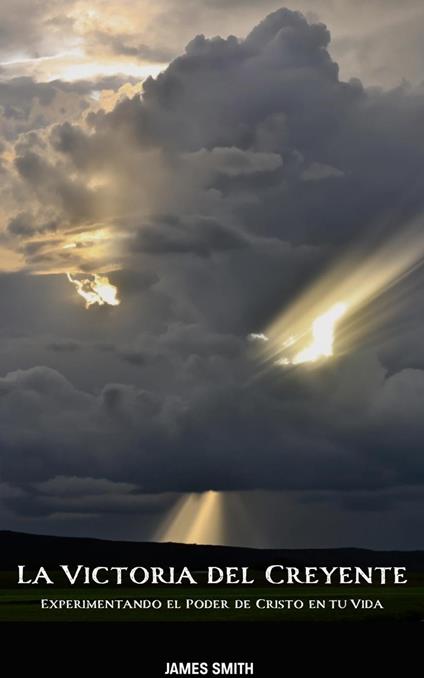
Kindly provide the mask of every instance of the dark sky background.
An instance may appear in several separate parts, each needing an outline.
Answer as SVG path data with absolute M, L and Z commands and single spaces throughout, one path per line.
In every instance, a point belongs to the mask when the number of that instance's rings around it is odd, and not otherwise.
M 258 378 L 258 363 L 246 336 L 261 331 L 303 290 L 359 245 L 365 258 L 412 221 L 419 224 L 424 205 L 424 89 L 419 79 L 424 61 L 424 12 L 420 2 L 344 2 L 293 3 L 293 12 L 273 2 L 205 0 L 170 2 L 106 4 L 101 13 L 97 3 L 12 3 L 0 33 L 0 223 L 0 527 L 37 532 L 150 540 L 181 493 L 224 492 L 226 510 L 221 542 L 261 546 L 363 546 L 375 548 L 424 548 L 424 365 L 423 276 L 420 270 L 357 317 L 362 329 L 355 344 L 313 369 L 269 370 Z M 65 276 L 65 271 L 106 272 L 119 290 L 120 306 L 86 308 Z M 59 77 L 70 70 L 59 55 L 54 76 L 42 70 L 63 47 L 59 36 L 66 35 L 79 59 L 98 67 L 91 79 Z M 165 71 L 142 82 L 133 72 L 134 61 L 144 68 L 170 62 Z

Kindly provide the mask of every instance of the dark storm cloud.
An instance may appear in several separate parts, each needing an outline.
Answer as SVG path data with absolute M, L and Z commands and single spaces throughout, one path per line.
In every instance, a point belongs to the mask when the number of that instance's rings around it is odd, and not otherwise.
M 58 373 L 45 367 L 12 373 L 1 381 L 2 478 L 13 484 L 37 480 L 41 482 L 59 474 L 83 476 L 89 468 L 93 477 L 109 476 L 120 482 L 131 481 L 145 492 L 162 490 L 245 489 L 256 487 L 311 490 L 318 487 L 330 490 L 373 489 L 420 483 L 424 480 L 424 468 L 420 454 L 423 429 L 420 408 L 424 379 L 422 371 L 405 370 L 385 379 L 385 371 L 372 356 L 357 356 L 328 367 L 318 377 L 311 373 L 252 386 L 245 382 L 249 372 L 238 352 L 224 355 L 221 341 L 206 352 L 192 347 L 182 361 L 178 375 L 179 395 L 161 395 L 128 385 L 110 383 L 97 395 L 77 390 Z
M 119 76 L 99 77 L 91 81 L 81 80 L 73 82 L 65 82 L 58 79 L 47 82 L 38 82 L 28 75 L 1 80 L 0 85 L 0 110 L 2 114 L 2 120 L 0 126 L 0 132 L 7 140 L 14 140 L 21 134 L 34 130 L 46 128 L 59 120 L 71 120 L 80 117 L 82 111 L 93 104 L 93 94 L 108 90 L 116 91 L 126 83 L 136 81 L 131 78 L 124 78 Z
M 15 163 L 18 173 L 33 190 L 40 202 L 48 200 L 51 205 L 56 204 L 62 208 L 65 218 L 72 222 L 92 218 L 95 214 L 95 196 L 81 180 L 73 180 L 67 176 L 66 172 L 53 165 L 39 154 L 29 151 L 17 157 Z
M 146 253 L 158 254 L 173 253 L 192 253 L 202 257 L 210 256 L 212 252 L 237 249 L 248 246 L 248 241 L 239 234 L 222 225 L 213 219 L 200 216 L 194 219 L 188 219 L 185 223 L 174 218 L 164 222 L 143 226 L 138 235 L 135 244 L 135 248 Z
M 390 199 L 400 220 L 420 211 L 422 207 L 422 176 L 420 169 L 424 150 L 420 138 L 420 118 L 424 108 L 423 90 L 404 86 L 390 92 L 366 91 L 359 81 L 340 82 L 337 67 L 328 54 L 329 32 L 323 25 L 309 26 L 301 15 L 282 10 L 267 18 L 242 41 L 233 38 L 208 40 L 199 35 L 188 46 L 185 55 L 178 58 L 156 80 L 148 79 L 144 86 L 144 97 L 122 101 L 109 116 L 100 114 L 95 118 L 100 137 L 104 132 L 123 134 L 142 148 L 160 147 L 168 152 L 181 152 L 183 156 L 172 160 L 175 170 L 183 176 L 196 165 L 196 177 L 204 177 L 204 197 L 212 201 L 212 196 L 250 231 L 306 243 L 344 242 L 369 228 L 370 222 L 384 219 L 382 206 Z M 212 156 L 235 147 L 248 153 L 281 155 L 281 168 L 274 167 L 274 176 L 252 177 L 242 172 L 232 183 L 210 167 Z
M 17 511 L 22 517 L 41 517 L 54 515 L 59 513 L 66 514 L 94 515 L 103 514 L 153 514 L 168 509 L 172 503 L 172 495 L 151 495 L 136 493 L 136 486 L 129 483 L 121 483 L 99 478 L 67 476 L 57 476 L 44 482 L 28 484 L 24 490 L 14 490 L 6 484 L 0 485 L 0 497 L 8 508 Z
M 90 130 L 75 123 L 57 124 L 38 147 L 20 145 L 15 167 L 34 202 L 34 213 L 49 202 L 60 222 L 84 224 L 99 218 L 98 203 L 113 207 L 103 210 L 117 243 L 113 253 L 123 269 L 108 274 L 123 298 L 120 307 L 84 310 L 64 276 L 31 283 L 16 276 L 1 278 L 0 312 L 10 327 L 32 337 L 39 368 L 29 354 L 0 381 L 1 476 L 17 493 L 12 506 L 42 505 L 42 511 L 74 511 L 78 501 L 66 497 L 54 506 L 46 489 L 55 477 L 104 479 L 114 484 L 122 505 L 140 507 L 139 492 L 268 489 L 333 493 L 339 503 L 345 492 L 362 493 L 368 502 L 374 491 L 391 493 L 424 481 L 421 445 L 424 433 L 420 409 L 424 388 L 420 322 L 413 326 L 414 364 L 404 353 L 407 340 L 396 335 L 390 345 L 361 347 L 316 369 L 277 370 L 260 378 L 245 335 L 258 331 L 352 243 L 398 228 L 423 210 L 423 90 L 405 85 L 390 91 L 366 90 L 359 81 L 343 82 L 329 52 L 330 31 L 322 24 L 309 24 L 301 14 L 281 10 L 267 17 L 245 39 L 196 37 L 162 75 L 145 83 L 143 95 L 124 100 L 111 111 L 89 115 Z M 40 225 L 23 212 L 8 223 L 29 261 L 51 255 L 36 242 L 22 243 Z M 86 510 L 100 511 L 97 494 L 87 490 Z M 111 179 L 104 192 L 93 187 L 99 173 Z M 50 355 L 42 354 L 34 337 L 43 334 L 42 346 Z M 37 483 L 35 494 L 28 490 L 28 483 Z
M 105 120 L 112 127 L 127 124 L 130 131 L 142 144 L 156 143 L 190 151 L 206 148 L 234 146 L 244 148 L 251 146 L 260 123 L 271 122 L 273 113 L 286 114 L 298 135 L 308 125 L 309 136 L 330 125 L 340 109 L 344 109 L 356 99 L 356 88 L 338 86 L 336 64 L 331 60 L 326 48 L 329 41 L 329 32 L 324 25 L 309 26 L 301 14 L 282 10 L 269 17 L 248 35 L 245 41 L 239 41 L 235 37 L 207 39 L 202 35 L 196 37 L 189 44 L 184 55 L 178 58 L 155 80 L 149 77 L 144 84 L 144 97 L 122 102 Z M 276 139 L 276 151 L 281 151 L 283 139 Z M 328 110 L 326 104 L 331 97 L 334 110 Z M 207 78 L 208 87 L 203 86 Z

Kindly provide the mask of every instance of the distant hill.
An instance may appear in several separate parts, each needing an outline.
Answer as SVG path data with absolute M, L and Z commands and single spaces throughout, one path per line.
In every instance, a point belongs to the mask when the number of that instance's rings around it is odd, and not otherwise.
M 330 549 L 256 549 L 220 546 L 192 545 L 169 543 L 114 541 L 86 538 L 78 538 L 38 535 L 0 530 L 0 571 L 13 570 L 20 563 L 34 568 L 42 565 L 53 568 L 60 564 L 71 564 L 122 566 L 149 565 L 182 567 L 187 566 L 194 570 L 206 569 L 209 565 L 226 566 L 247 566 L 260 569 L 267 565 L 275 563 L 297 566 L 311 565 L 382 566 L 406 566 L 409 571 L 424 572 L 424 551 L 377 551 L 354 548 Z

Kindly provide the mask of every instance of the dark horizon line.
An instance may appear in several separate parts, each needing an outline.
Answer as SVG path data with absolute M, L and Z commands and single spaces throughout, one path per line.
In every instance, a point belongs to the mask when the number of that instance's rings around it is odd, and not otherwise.
M 223 550 L 251 551 L 264 553 L 269 552 L 285 552 L 291 553 L 308 551 L 319 552 L 360 552 L 382 554 L 398 553 L 413 554 L 424 554 L 424 549 L 415 548 L 407 549 L 392 548 L 382 549 L 370 548 L 354 546 L 291 547 L 256 547 L 222 544 L 206 544 L 166 541 L 118 539 L 100 537 L 74 536 L 54 534 L 43 534 L 16 530 L 0 529 L 0 538 L 9 536 L 74 541 L 95 542 L 100 542 L 106 544 L 114 544 L 162 546 L 184 547 L 191 548 L 200 548 Z

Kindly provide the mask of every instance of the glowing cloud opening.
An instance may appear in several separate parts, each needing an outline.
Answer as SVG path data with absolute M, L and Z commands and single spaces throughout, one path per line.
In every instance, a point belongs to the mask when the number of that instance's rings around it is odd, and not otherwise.
M 67 278 L 75 287 L 77 292 L 85 301 L 85 305 L 87 309 L 96 303 L 100 306 L 106 305 L 115 306 L 120 304 L 118 297 L 118 291 L 117 287 L 111 284 L 106 276 L 102 276 L 97 274 L 90 274 L 89 277 L 79 278 L 73 276 L 67 272 Z
M 333 348 L 335 332 L 335 328 L 338 321 L 345 313 L 347 309 L 347 305 L 343 303 L 337 303 L 326 312 L 315 319 L 312 325 L 313 342 L 303 350 L 297 353 L 290 362 L 295 365 L 310 362 L 315 362 L 321 358 L 326 358 L 333 355 Z
M 150 76 L 155 77 L 168 66 L 167 62 L 153 63 L 141 63 L 123 58 L 119 60 L 105 58 L 100 61 L 95 61 L 80 48 L 62 52 L 53 55 L 34 57 L 35 58 L 22 56 L 15 59 L 0 62 L 0 67 L 10 75 L 17 76 L 33 76 L 36 80 L 44 82 L 58 79 L 71 82 L 83 79 L 93 79 L 103 76 L 125 75 L 143 80 Z
M 349 313 L 348 322 L 343 326 L 342 341 L 342 353 L 351 352 L 368 332 L 375 331 L 378 326 L 385 323 L 390 314 L 396 313 L 396 302 L 388 310 L 387 305 L 374 306 L 372 317 L 359 314 L 390 289 L 401 285 L 414 271 L 424 266 L 424 236 L 421 222 L 418 218 L 400 228 L 390 222 L 387 227 L 392 229 L 391 235 L 382 243 L 373 243 L 372 250 L 366 239 L 353 247 L 288 306 L 284 309 L 263 332 L 268 341 L 257 341 L 258 355 L 262 366 L 258 375 L 275 366 L 294 366 L 330 358 L 334 353 L 333 347 L 338 323 L 345 313 Z M 307 338 L 312 331 L 312 342 L 307 343 Z

